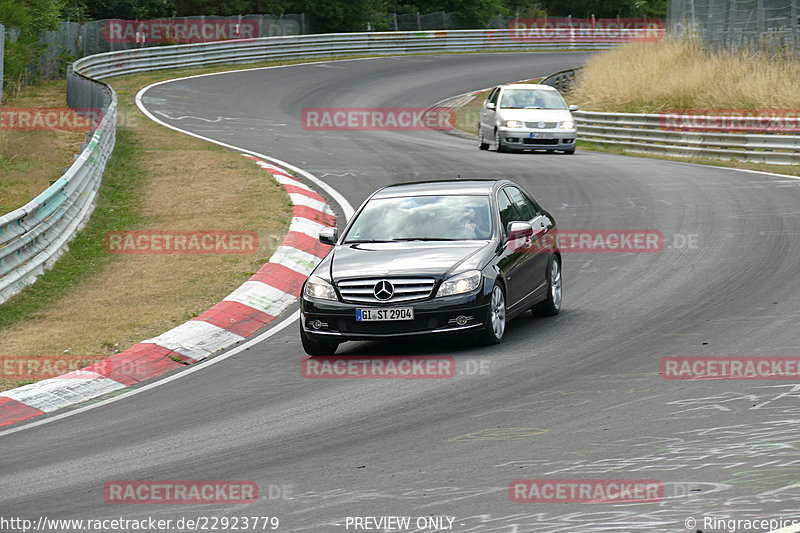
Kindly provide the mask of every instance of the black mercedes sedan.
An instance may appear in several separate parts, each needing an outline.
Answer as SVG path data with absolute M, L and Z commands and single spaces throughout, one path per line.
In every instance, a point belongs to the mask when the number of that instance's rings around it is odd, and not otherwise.
M 300 331 L 303 348 L 310 355 L 331 355 L 343 341 L 385 339 L 413 335 L 471 334 L 490 345 L 502 341 L 507 321 L 529 309 L 540 315 L 555 315 L 560 311 L 562 300 L 561 255 L 556 245 L 556 221 L 521 187 L 510 180 L 456 180 L 397 184 L 380 189 L 365 200 L 340 235 L 335 227 L 321 230 L 319 240 L 334 247 L 307 279 L 302 289 Z

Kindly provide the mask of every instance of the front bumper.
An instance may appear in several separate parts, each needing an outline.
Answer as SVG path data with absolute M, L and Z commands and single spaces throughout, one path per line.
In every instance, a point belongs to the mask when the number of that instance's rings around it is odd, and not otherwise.
M 572 129 L 568 130 L 562 129 L 540 129 L 518 128 L 499 128 L 499 133 L 504 146 L 511 149 L 567 150 L 574 149 L 577 135 L 577 129 Z
M 338 301 L 309 300 L 301 297 L 301 324 L 306 335 L 316 342 L 378 339 L 435 334 L 456 334 L 482 329 L 489 309 L 489 303 L 480 292 L 467 295 L 462 295 L 444 298 L 386 305 L 346 303 Z M 378 308 L 381 307 L 414 307 L 414 320 L 362 322 L 356 321 L 356 308 Z

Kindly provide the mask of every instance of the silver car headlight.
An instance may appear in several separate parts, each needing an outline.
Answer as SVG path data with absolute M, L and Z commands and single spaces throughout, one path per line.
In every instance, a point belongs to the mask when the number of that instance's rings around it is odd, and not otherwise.
M 449 296 L 471 292 L 480 286 L 482 275 L 479 270 L 471 270 L 451 277 L 443 282 L 437 292 L 437 297 Z
M 311 276 L 308 280 L 305 287 L 305 296 L 310 299 L 333 300 L 337 300 L 335 290 L 331 284 L 318 276 Z
M 573 121 L 565 121 L 560 124 L 560 128 L 563 129 L 573 129 L 574 127 L 575 126 Z
M 509 128 L 519 128 L 523 127 L 523 123 L 522 121 L 514 120 L 508 120 L 506 121 L 505 122 L 505 126 Z

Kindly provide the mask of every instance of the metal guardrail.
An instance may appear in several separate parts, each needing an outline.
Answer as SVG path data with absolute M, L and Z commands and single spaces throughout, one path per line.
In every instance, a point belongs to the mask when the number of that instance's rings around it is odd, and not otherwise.
M 576 121 L 580 140 L 620 146 L 628 151 L 682 157 L 698 157 L 712 159 L 745 161 L 784 165 L 800 163 L 800 136 L 755 130 L 751 132 L 699 131 L 702 128 L 685 127 L 663 128 L 667 116 L 659 114 L 610 113 L 578 110 L 572 113 Z M 572 69 L 553 74 L 540 82 L 555 87 L 560 90 L 568 89 L 579 69 Z M 684 115 L 693 119 L 684 122 L 696 125 L 697 118 L 713 120 L 723 118 L 730 122 L 738 118 L 732 115 L 722 117 L 698 115 Z M 683 122 L 675 119 L 681 115 L 671 114 L 675 122 Z M 738 117 L 746 121 L 750 117 Z
M 551 39 L 532 41 L 518 39 L 514 30 L 460 30 L 302 35 L 147 48 L 99 54 L 76 61 L 76 68 L 88 76 L 98 79 L 123 74 L 167 68 L 203 66 L 224 63 L 244 63 L 280 59 L 326 57 L 349 55 L 396 55 L 422 53 L 511 51 L 546 49 L 604 49 L 620 44 L 619 38 L 597 39 L 592 42 L 569 41 L 569 28 L 564 28 L 563 35 L 554 32 Z
M 105 166 L 114 148 L 116 133 L 116 96 L 107 85 L 94 81 L 69 70 L 68 75 L 68 88 L 72 88 L 67 104 L 74 108 L 98 108 L 103 110 L 102 120 L 71 167 L 47 189 L 24 206 L 0 217 L 0 304 L 32 282 L 62 254 L 66 251 L 68 243 L 85 224 L 93 209 Z
M 67 72 L 67 101 L 71 108 L 102 108 L 102 123 L 76 161 L 57 182 L 22 208 L 0 217 L 0 304 L 19 292 L 64 252 L 67 244 L 87 220 L 92 210 L 106 162 L 114 148 L 117 104 L 116 95 L 111 87 L 96 80 L 113 76 L 160 69 L 254 62 L 279 59 L 326 57 L 353 55 L 399 55 L 421 53 L 510 51 L 544 49 L 605 49 L 621 43 L 620 35 L 606 39 L 598 38 L 591 42 L 571 41 L 569 28 L 553 32 L 548 40 L 530 41 L 519 39 L 513 30 L 455 30 L 305 35 L 261 38 L 134 49 L 97 54 L 77 60 Z
M 745 161 L 784 165 L 800 163 L 800 136 L 765 133 L 735 133 L 700 131 L 682 128 L 668 129 L 663 128 L 665 117 L 659 114 L 610 113 L 587 111 L 577 111 L 572 113 L 577 122 L 579 139 L 599 143 L 620 146 L 629 151 L 673 156 Z
M 545 85 L 551 86 L 555 88 L 560 92 L 566 92 L 570 89 L 571 85 L 574 81 L 577 71 L 581 69 L 579 68 L 564 70 L 550 75 L 542 79 L 539 83 Z

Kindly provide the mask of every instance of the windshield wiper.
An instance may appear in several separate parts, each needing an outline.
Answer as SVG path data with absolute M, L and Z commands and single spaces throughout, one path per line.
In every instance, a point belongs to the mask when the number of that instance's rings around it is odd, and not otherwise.
M 368 239 L 366 240 L 348 240 L 343 243 L 344 244 L 353 244 L 374 243 L 384 243 L 391 242 L 393 241 L 387 240 L 382 240 L 374 239 L 370 240 Z

